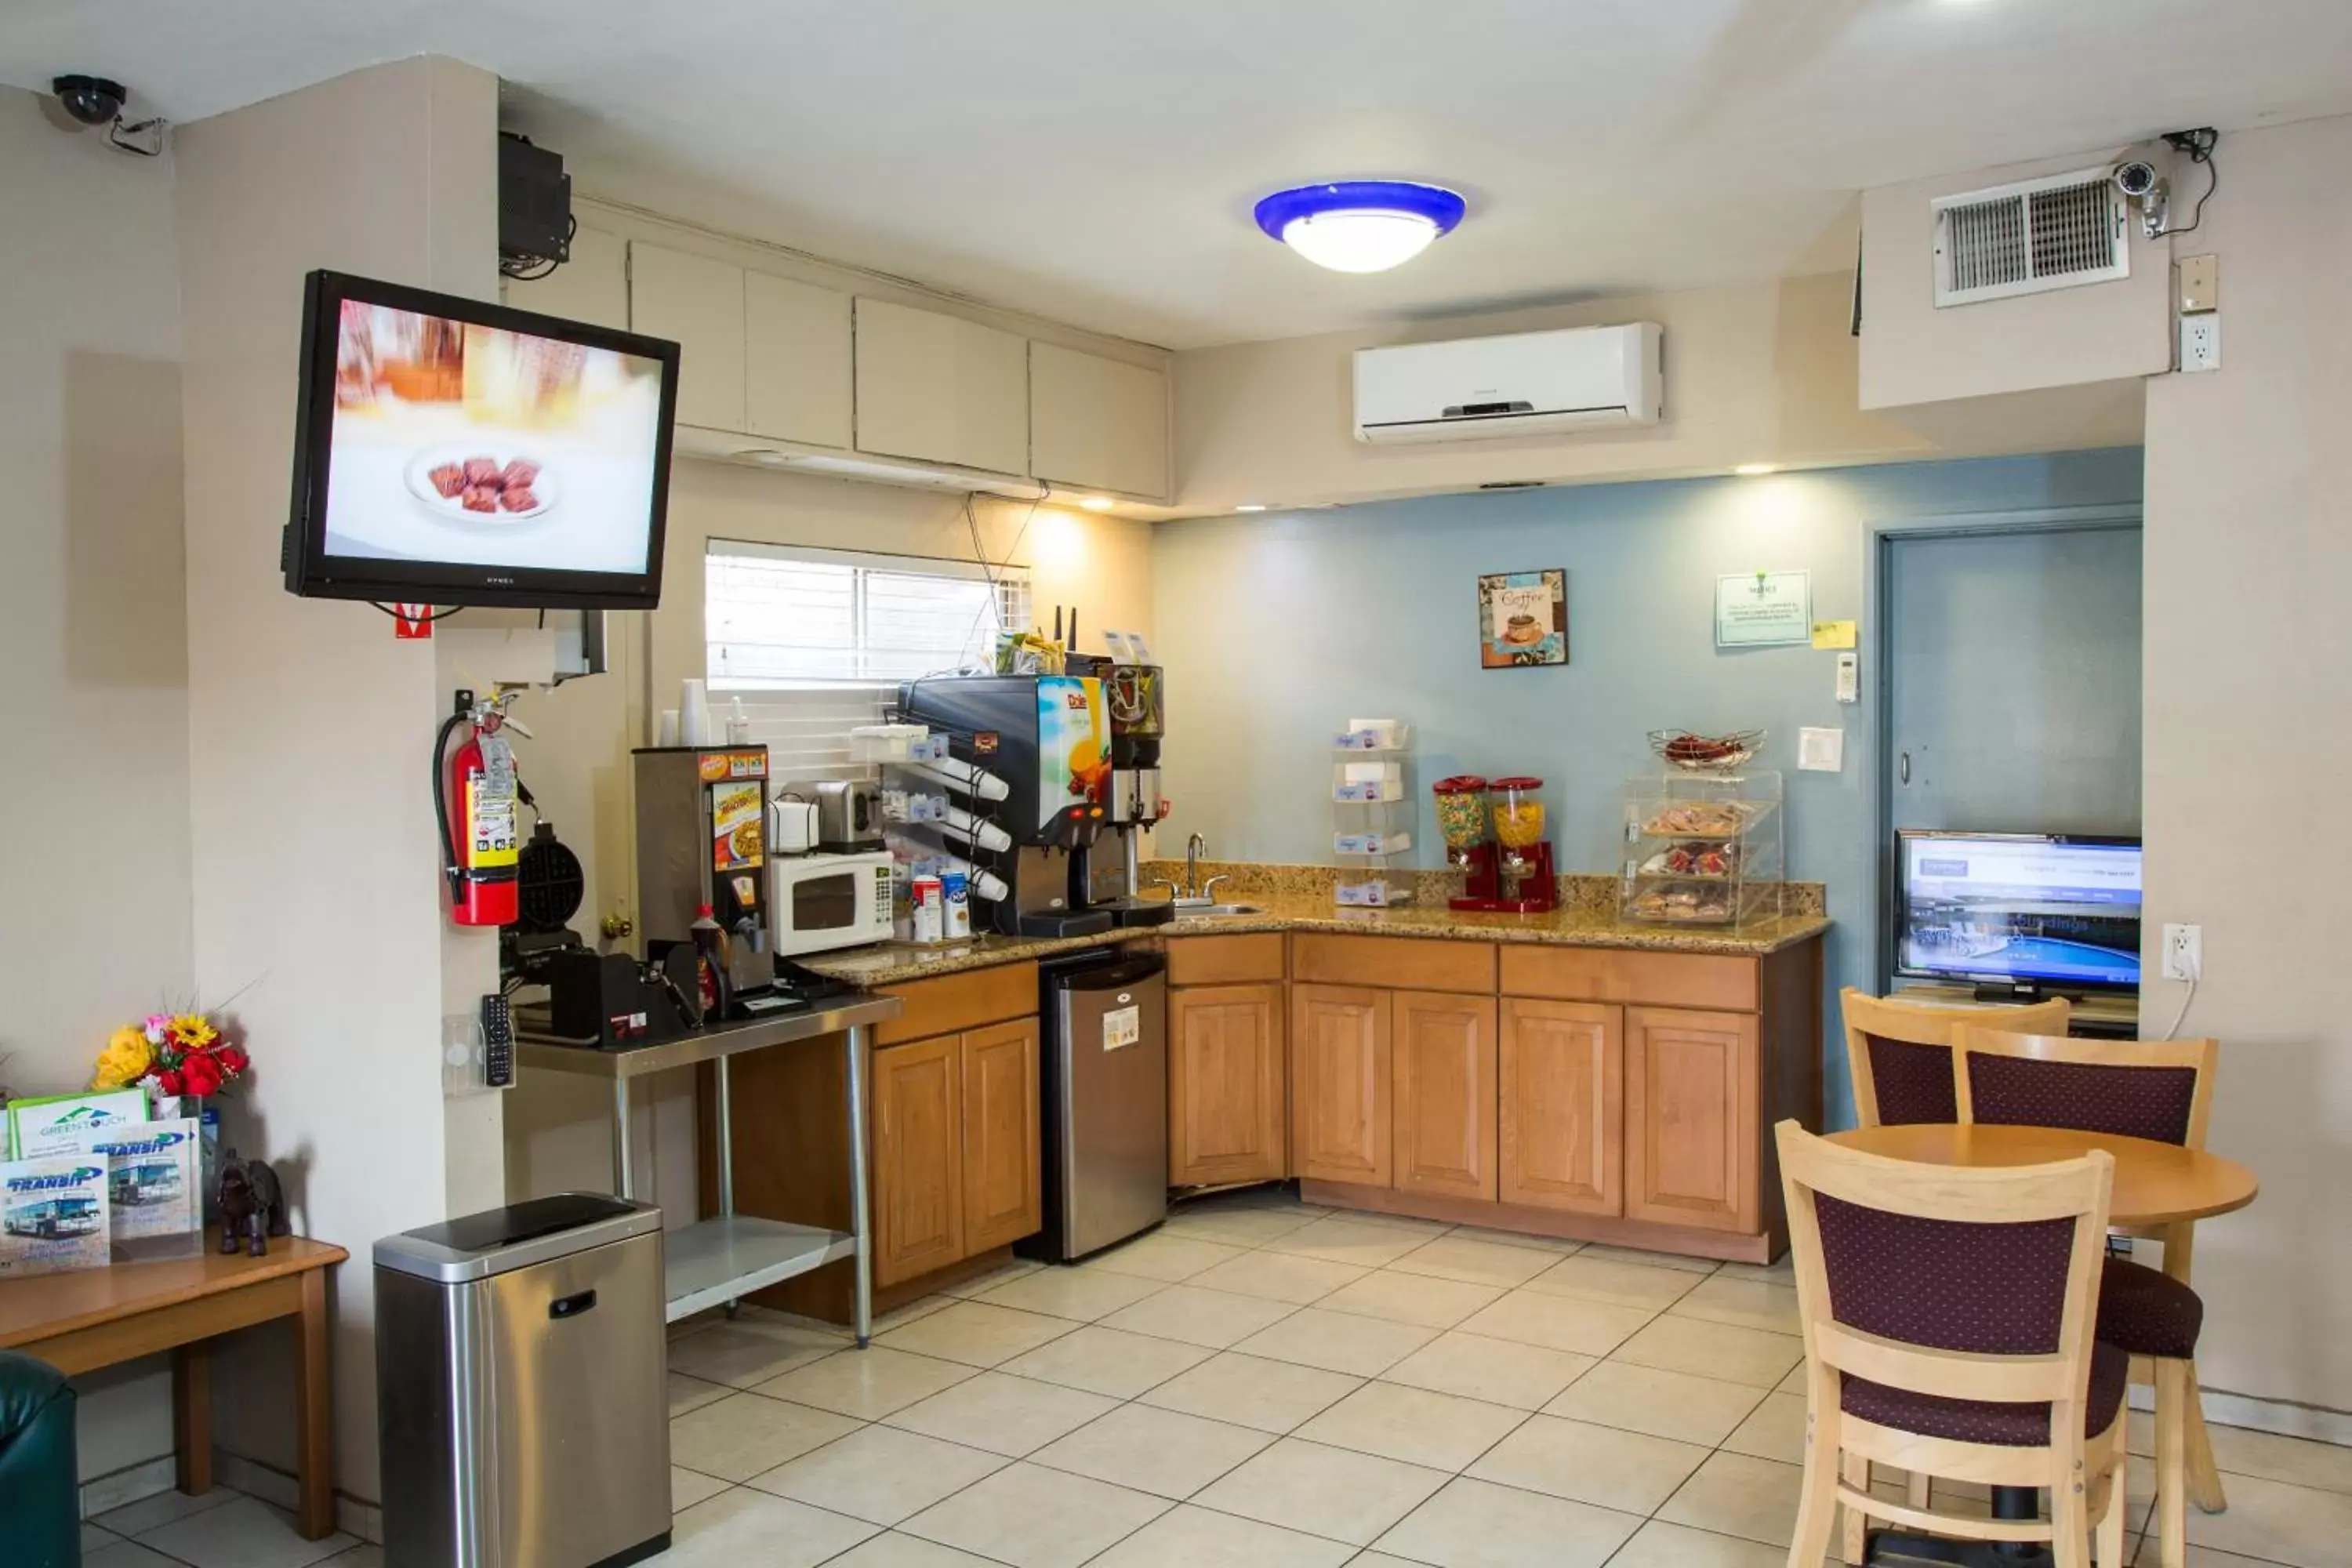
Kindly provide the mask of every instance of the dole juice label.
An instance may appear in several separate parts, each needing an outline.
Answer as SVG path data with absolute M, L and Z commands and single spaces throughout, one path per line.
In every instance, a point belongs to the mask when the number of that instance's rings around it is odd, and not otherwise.
M 1109 769 L 1101 682 L 1097 679 L 1055 676 L 1037 679 L 1040 811 L 1037 826 L 1041 829 L 1074 805 L 1100 805 L 1107 797 Z

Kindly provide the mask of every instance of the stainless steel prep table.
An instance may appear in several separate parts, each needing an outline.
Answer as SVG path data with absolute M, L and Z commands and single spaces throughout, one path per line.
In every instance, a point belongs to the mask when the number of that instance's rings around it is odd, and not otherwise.
M 524 1068 L 604 1079 L 613 1084 L 614 1182 L 619 1196 L 636 1197 L 629 1131 L 633 1080 L 709 1061 L 714 1066 L 719 1215 L 666 1234 L 666 1319 L 672 1322 L 713 1306 L 730 1306 L 751 1293 L 842 1258 L 855 1259 L 854 1327 L 858 1345 L 867 1343 L 871 1328 L 872 1255 L 864 1081 L 873 1025 L 898 1016 L 903 1005 L 897 997 L 859 995 L 826 1008 L 729 1025 L 653 1045 L 610 1048 L 577 1044 L 518 1025 L 518 1058 Z M 734 1213 L 729 1058 L 737 1054 L 797 1043 L 837 1034 L 845 1041 L 853 1229 L 845 1233 Z

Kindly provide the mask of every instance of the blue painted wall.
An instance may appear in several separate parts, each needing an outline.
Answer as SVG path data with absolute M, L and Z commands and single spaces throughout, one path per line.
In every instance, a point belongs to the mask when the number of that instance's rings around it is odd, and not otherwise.
M 1451 773 L 1541 774 L 1562 870 L 1612 871 L 1622 782 L 1652 765 L 1645 737 L 1652 728 L 1768 729 L 1764 764 L 1786 772 L 1790 876 L 1826 883 L 1832 919 L 1825 974 L 1829 992 L 1871 982 L 1870 725 L 1870 626 L 1863 626 L 1864 702 L 1847 708 L 1833 700 L 1834 653 L 1799 647 L 1718 651 L 1712 643 L 1716 576 L 1760 569 L 1810 571 L 1815 618 L 1863 618 L 1869 527 L 1900 521 L 2138 501 L 2141 451 L 2132 448 L 2052 456 L 1863 468 L 1798 474 L 1475 494 L 1160 525 L 1153 542 L 1158 650 L 1170 673 L 1165 788 L 1173 805 L 1161 852 L 1198 830 L 1219 859 L 1329 863 L 1329 735 L 1351 717 L 1397 718 L 1414 724 L 1422 864 L 1440 864 L 1428 784 Z M 1551 567 L 1569 572 L 1571 663 L 1564 668 L 1486 671 L 1476 662 L 1475 576 Z M 1795 771 L 1796 731 L 1807 725 L 1846 728 L 1846 769 L 1836 775 Z M 1839 1047 L 1826 1055 L 1830 1121 L 1848 1125 L 1852 1110 Z

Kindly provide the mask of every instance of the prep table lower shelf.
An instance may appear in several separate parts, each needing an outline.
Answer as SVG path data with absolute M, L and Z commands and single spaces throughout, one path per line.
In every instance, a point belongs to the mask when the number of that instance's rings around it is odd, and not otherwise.
M 840 1259 L 852 1259 L 855 1274 L 855 1333 L 861 1347 L 869 1340 L 872 1289 L 864 1079 L 872 1025 L 897 1017 L 903 1005 L 897 997 L 844 997 L 828 1006 L 707 1029 L 678 1039 L 636 1047 L 603 1048 L 520 1028 L 517 1055 L 522 1068 L 606 1079 L 613 1089 L 614 1182 L 620 1196 L 636 1196 L 630 1136 L 632 1082 L 651 1074 L 709 1063 L 714 1072 L 719 1215 L 666 1233 L 666 1321 L 673 1322 L 713 1307 L 730 1307 L 750 1294 Z M 853 1228 L 846 1232 L 734 1213 L 729 1060 L 733 1055 L 822 1038 L 837 1035 L 845 1051 Z
M 721 1306 L 834 1261 L 856 1256 L 856 1236 L 742 1215 L 724 1215 L 666 1233 L 666 1320 L 673 1322 L 715 1306 Z

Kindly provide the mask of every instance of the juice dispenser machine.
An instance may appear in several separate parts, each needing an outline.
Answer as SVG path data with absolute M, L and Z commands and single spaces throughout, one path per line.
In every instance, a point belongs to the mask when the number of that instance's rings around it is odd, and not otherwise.
M 1164 668 L 1159 665 L 1102 661 L 1097 664 L 1110 735 L 1111 766 L 1108 777 L 1107 833 L 1074 857 L 1074 894 L 1080 904 L 1109 912 L 1116 925 L 1123 927 L 1165 923 L 1176 912 L 1171 900 L 1139 897 L 1139 863 L 1142 835 L 1167 815 L 1168 805 L 1160 792 L 1160 746 L 1164 732 Z
M 775 961 L 764 890 L 766 855 L 764 835 L 770 756 L 764 744 L 640 749 L 634 751 L 636 859 L 641 926 L 648 958 L 657 960 L 669 946 L 692 942 L 692 925 L 706 904 L 725 934 L 729 988 L 739 1012 L 756 1013 L 775 983 Z
M 969 839 L 972 864 L 993 873 L 1006 890 L 1003 900 L 974 891 L 975 924 L 1006 935 L 1086 936 L 1112 929 L 1113 914 L 1093 907 L 1083 857 L 1108 824 L 1111 767 L 1102 681 L 1087 675 L 1011 675 L 928 678 L 900 686 L 898 716 L 947 736 L 952 759 L 1001 780 L 1007 789 L 1000 800 L 962 790 L 965 809 L 995 831 L 976 833 Z

